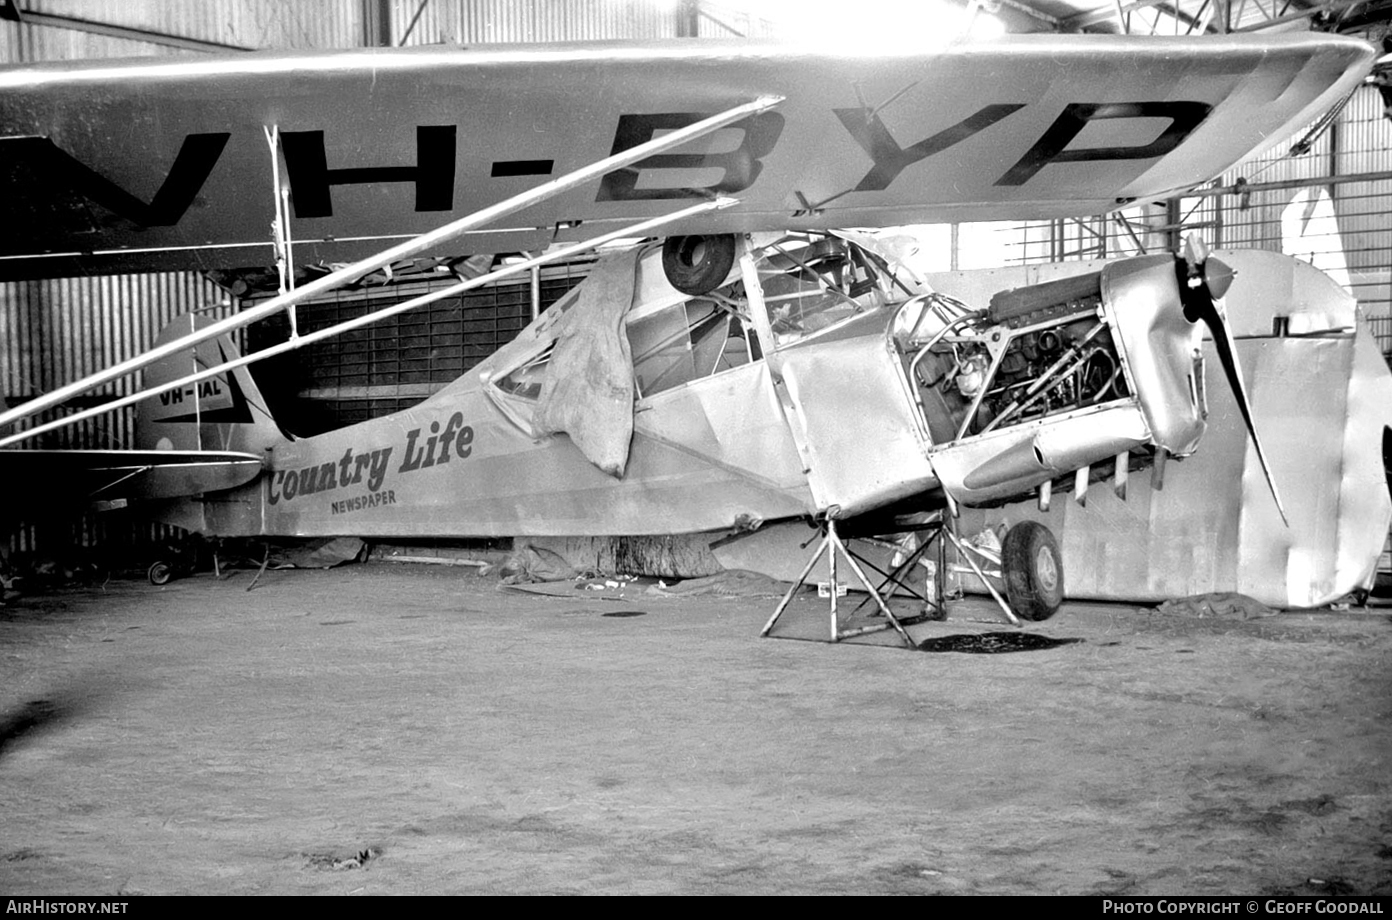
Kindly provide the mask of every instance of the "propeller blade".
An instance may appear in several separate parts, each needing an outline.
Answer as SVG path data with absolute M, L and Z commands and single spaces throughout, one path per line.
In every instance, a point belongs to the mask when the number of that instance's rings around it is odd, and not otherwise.
M 1226 312 L 1218 300 L 1231 284 L 1234 274 L 1230 268 L 1217 259 L 1209 260 L 1206 246 L 1191 236 L 1186 246 L 1185 262 L 1188 272 L 1183 299 L 1185 316 L 1191 321 L 1203 321 L 1211 332 L 1217 353 L 1231 391 L 1235 397 L 1273 498 L 1284 523 L 1290 525 L 1274 479 L 1271 468 L 1256 427 L 1236 350 L 1235 340 L 1227 321 Z

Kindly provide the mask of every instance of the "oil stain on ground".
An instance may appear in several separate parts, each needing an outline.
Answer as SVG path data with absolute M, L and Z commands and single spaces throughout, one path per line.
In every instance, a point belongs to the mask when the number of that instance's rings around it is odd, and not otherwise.
M 1080 638 L 1053 638 L 1033 633 L 1019 632 L 992 632 L 979 634 L 956 634 L 929 639 L 919 643 L 916 649 L 926 652 L 957 652 L 975 654 L 995 654 L 1048 649 L 1084 641 Z

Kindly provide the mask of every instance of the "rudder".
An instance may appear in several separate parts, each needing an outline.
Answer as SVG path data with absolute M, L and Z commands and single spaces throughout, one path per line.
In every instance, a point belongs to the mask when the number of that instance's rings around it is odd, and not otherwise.
M 242 366 L 179 388 L 165 391 L 141 402 L 137 414 L 136 447 L 143 450 L 200 450 L 241 451 L 258 455 L 286 438 L 273 419 L 260 392 L 247 368 Z M 241 352 L 226 334 L 150 365 L 143 373 L 146 390 L 237 359 Z M 172 342 L 210 324 L 210 320 L 191 314 L 181 315 L 163 329 L 156 340 L 156 346 Z

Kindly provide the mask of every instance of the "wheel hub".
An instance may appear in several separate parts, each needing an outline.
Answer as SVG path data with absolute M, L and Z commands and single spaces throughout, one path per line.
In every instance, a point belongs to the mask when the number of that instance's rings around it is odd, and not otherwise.
M 1058 587 L 1058 571 L 1057 562 L 1050 548 L 1046 546 L 1041 546 L 1036 553 L 1036 569 L 1041 585 L 1052 592 Z

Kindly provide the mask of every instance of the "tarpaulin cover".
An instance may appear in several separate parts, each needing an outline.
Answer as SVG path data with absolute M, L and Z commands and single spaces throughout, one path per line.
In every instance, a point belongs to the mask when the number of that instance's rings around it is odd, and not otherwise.
M 560 321 L 555 344 L 531 424 L 537 436 L 564 432 L 596 467 L 617 478 L 625 472 L 633 430 L 634 383 L 631 354 L 622 321 L 633 300 L 637 253 L 636 249 L 603 257 L 578 291 L 578 299 Z
M 363 541 L 355 537 L 333 537 L 268 547 L 268 566 L 275 568 L 305 568 L 324 569 L 355 561 L 362 555 Z

